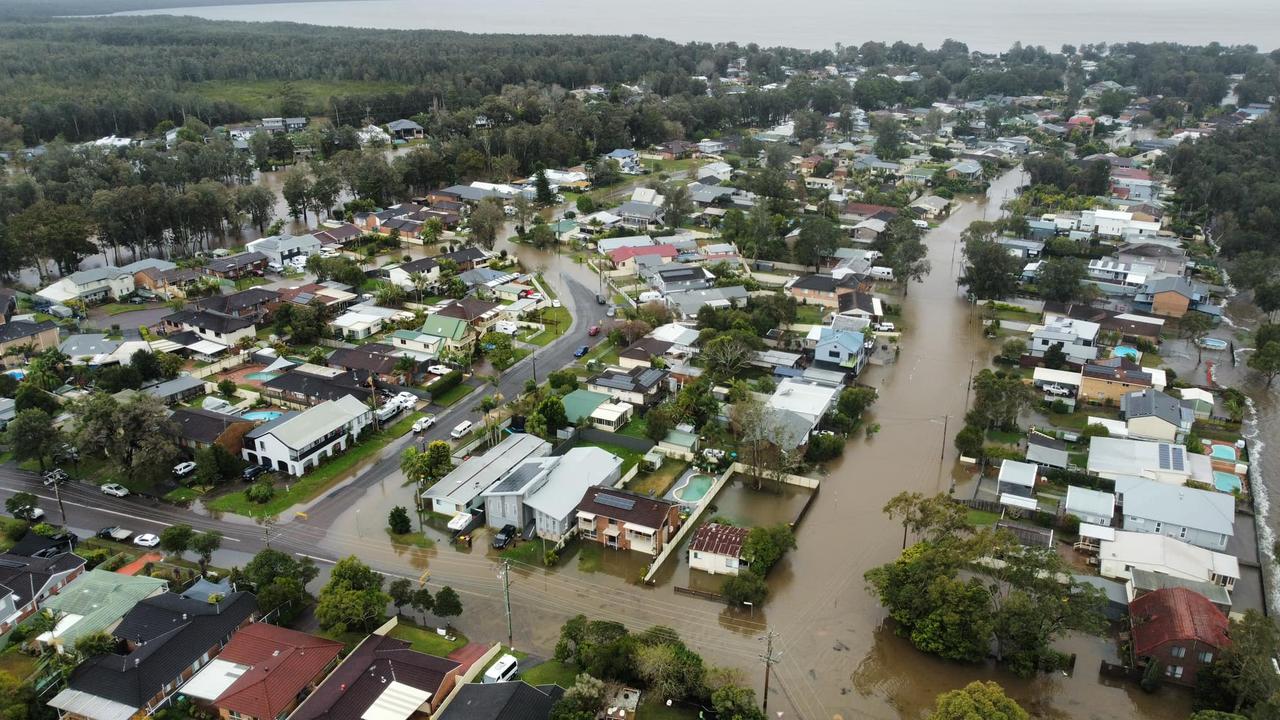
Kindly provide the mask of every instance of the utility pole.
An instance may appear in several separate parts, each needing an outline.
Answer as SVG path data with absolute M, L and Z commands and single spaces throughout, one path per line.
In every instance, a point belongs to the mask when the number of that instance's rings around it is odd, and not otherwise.
M 508 560 L 503 560 L 500 565 L 499 570 L 499 577 L 503 582 L 504 598 L 508 630 L 508 649 L 513 648 L 513 638 L 512 621 L 509 586 L 510 587 L 509 575 L 510 565 Z
M 770 629 L 766 636 L 758 639 L 765 640 L 767 644 L 765 654 L 758 656 L 765 663 L 765 677 L 762 707 L 763 714 L 768 717 L 767 707 L 768 703 L 770 678 L 772 666 L 781 660 L 781 653 L 775 655 L 773 648 L 773 643 L 777 633 Z

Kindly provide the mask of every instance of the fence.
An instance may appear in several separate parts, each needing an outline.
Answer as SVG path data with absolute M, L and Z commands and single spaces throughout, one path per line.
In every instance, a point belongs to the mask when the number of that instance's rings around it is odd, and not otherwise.
M 720 594 L 707 591 L 697 590 L 692 588 L 676 586 L 673 590 L 677 593 L 719 602 L 724 602 L 724 597 Z
M 240 353 L 218 361 L 192 371 L 191 376 L 202 379 L 248 363 L 250 357 L 248 353 Z
M 343 341 L 331 338 L 320 338 L 317 342 L 322 346 L 340 349 L 349 349 L 357 347 L 356 345 Z
M 732 467 L 720 475 L 707 491 L 689 516 L 674 537 L 670 538 L 664 546 L 663 550 L 650 566 L 643 579 L 643 583 L 650 584 L 654 576 L 669 556 L 679 547 L 685 536 L 696 524 L 701 515 L 711 506 L 711 502 L 731 477 L 734 471 Z
M 780 476 L 770 474 L 768 478 L 790 485 L 812 489 L 817 489 L 820 485 L 820 479 L 790 474 L 783 474 Z M 735 462 L 731 466 L 729 470 L 753 477 L 756 475 L 755 469 L 750 466 L 739 462 Z

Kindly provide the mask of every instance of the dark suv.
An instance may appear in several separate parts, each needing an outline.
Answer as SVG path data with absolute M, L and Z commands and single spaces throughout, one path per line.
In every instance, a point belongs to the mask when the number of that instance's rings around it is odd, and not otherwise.
M 243 470 L 242 475 L 243 481 L 252 482 L 267 471 L 267 467 L 260 465 L 250 465 Z
M 504 549 L 514 540 L 517 531 L 514 525 L 508 524 L 501 528 L 492 540 L 492 547 L 499 550 Z

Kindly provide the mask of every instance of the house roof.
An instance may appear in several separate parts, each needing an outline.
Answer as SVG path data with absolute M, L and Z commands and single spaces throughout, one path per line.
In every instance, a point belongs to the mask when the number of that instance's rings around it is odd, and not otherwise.
M 1115 480 L 1116 494 L 1120 497 L 1124 515 L 1161 522 L 1167 525 L 1186 527 L 1229 536 L 1234 535 L 1235 499 L 1229 494 L 1170 484 L 1139 477 L 1120 477 Z
M 589 417 L 596 408 L 612 399 L 610 395 L 583 389 L 577 389 L 565 395 L 562 399 L 568 421 L 575 424 L 585 417 Z
M 658 256 L 668 259 L 676 257 L 678 251 L 673 245 L 667 244 L 644 246 L 628 246 L 615 249 L 609 253 L 611 261 L 616 264 L 623 262 L 633 257 L 644 255 L 651 255 Z
M 844 279 L 838 279 L 832 276 L 828 275 L 811 274 L 806 276 L 798 277 L 790 287 L 821 292 L 835 292 L 838 288 L 851 287 Z
M 0 343 L 12 342 L 34 336 L 51 329 L 56 330 L 58 325 L 51 321 L 43 321 L 34 323 L 23 321 L 11 321 L 0 325 Z
M 115 352 L 121 345 L 121 341 L 108 339 L 104 334 L 93 333 L 91 334 L 78 334 L 69 336 L 59 347 L 60 352 L 72 358 L 83 357 L 93 357 L 101 355 L 109 355 Z
M 499 308 L 499 303 L 468 297 L 454 302 L 438 311 L 438 315 L 460 319 L 468 322 L 472 322 L 486 314 Z
M 1139 476 L 1146 472 L 1192 475 L 1192 468 L 1185 446 L 1167 443 L 1097 436 L 1091 438 L 1087 466 L 1089 472 L 1099 474 L 1106 473 L 1116 475 Z
M 563 456 L 544 458 L 540 461 L 529 461 L 526 465 L 532 462 L 542 462 L 547 471 L 547 481 L 525 498 L 525 505 L 535 511 L 541 512 L 552 518 L 564 518 L 569 516 L 582 499 L 585 490 L 610 478 L 621 466 L 622 459 L 601 448 L 592 446 L 584 446 L 571 449 Z
M 43 602 L 44 608 L 74 620 L 65 626 L 60 623 L 54 634 L 66 644 L 73 644 L 80 637 L 102 631 L 120 619 L 141 600 L 167 588 L 166 580 L 142 576 L 131 576 L 95 568 L 79 575 L 58 593 Z
M 392 346 L 379 343 L 372 343 L 352 348 L 338 348 L 331 353 L 328 359 L 328 365 L 348 369 L 362 370 L 380 375 L 386 375 L 392 373 L 399 358 L 389 353 L 396 351 Z
M 1127 384 L 1151 387 L 1154 383 L 1153 373 L 1125 358 L 1109 358 L 1103 360 L 1087 362 L 1082 368 L 1082 376 Z
M 203 310 L 182 310 L 163 317 L 161 321 L 176 325 L 185 325 L 211 332 L 224 333 L 232 333 L 255 326 L 253 319 L 233 317 Z
M 364 400 L 369 397 L 371 390 L 366 386 L 362 385 L 348 373 L 337 371 L 331 376 L 318 374 L 295 368 L 262 383 L 265 388 L 282 393 L 292 393 L 316 400 L 336 400 L 343 397 L 352 396 Z M 263 426 L 259 426 L 256 430 L 261 430 Z
M 86 564 L 84 559 L 70 552 L 64 552 L 50 558 L 32 557 L 8 553 L 0 554 L 0 584 L 11 589 L 16 598 L 16 605 L 21 606 L 31 601 L 33 590 L 38 595 L 53 576 L 71 571 Z
M 1182 409 L 1178 400 L 1167 394 L 1148 387 L 1148 389 L 1126 393 L 1121 399 L 1121 409 L 1126 420 L 1131 420 L 1139 418 L 1154 417 L 1164 421 L 1175 427 L 1180 427 Z
M 389 684 L 401 684 L 434 695 L 448 676 L 459 668 L 460 664 L 454 661 L 413 651 L 409 642 L 382 635 L 370 635 L 364 639 L 290 716 L 291 720 L 354 720 L 362 717 L 383 695 Z M 394 677 L 393 683 L 385 681 Z
M 1157 590 L 1135 599 L 1129 604 L 1135 655 L 1147 655 L 1169 642 L 1198 642 L 1211 647 L 1222 649 L 1230 646 L 1231 641 L 1228 635 L 1229 622 L 1226 616 L 1205 597 L 1187 588 L 1176 587 Z
M 125 654 L 108 653 L 85 660 L 72 672 L 66 688 L 50 701 L 51 706 L 65 710 L 78 706 L 90 696 L 131 708 L 141 708 L 168 683 L 197 661 L 208 649 L 227 636 L 256 611 L 256 599 L 251 593 L 237 592 L 229 595 L 216 604 L 185 599 L 178 595 L 168 593 L 140 600 L 113 631 L 113 635 L 134 645 L 134 649 Z
M 690 544 L 690 550 L 734 557 L 740 557 L 742 546 L 749 532 L 748 528 L 726 525 L 713 522 L 700 526 L 694 534 Z
M 664 370 L 654 368 L 636 367 L 626 371 L 613 368 L 607 368 L 602 372 L 589 380 L 587 384 L 615 390 L 630 392 L 647 393 L 659 384 L 669 374 Z
M 371 411 L 363 402 L 350 395 L 346 395 L 335 400 L 328 400 L 309 408 L 261 433 L 254 433 L 255 437 L 271 434 L 284 445 L 293 449 L 303 448 L 332 431 Z M 262 426 L 254 430 L 263 430 Z
M 1221 607 L 1230 607 L 1233 603 L 1229 591 L 1223 586 L 1207 581 L 1193 580 L 1135 567 L 1131 572 L 1132 589 L 1136 592 L 1158 590 L 1168 588 L 1185 588 L 1203 596 L 1211 602 Z
M 239 423 L 252 424 L 249 420 L 236 416 L 198 408 L 178 408 L 170 415 L 170 419 L 176 428 L 178 436 L 201 445 L 211 444 L 232 426 Z
M 289 707 L 303 690 L 338 656 L 343 647 L 342 643 L 265 623 L 255 623 L 236 631 L 217 659 L 248 668 L 214 702 L 217 707 L 255 718 L 274 718 Z
M 645 337 L 635 341 L 619 352 L 619 357 L 642 361 L 649 361 L 651 357 L 660 357 L 673 347 L 674 343 L 665 341 L 650 337 Z
M 555 685 L 535 687 L 521 681 L 493 683 L 470 683 L 462 685 L 448 706 L 440 716 L 439 720 L 547 720 L 554 704 L 563 694 L 563 689 Z
M 250 266 L 256 263 L 267 261 L 267 256 L 261 252 L 251 251 L 212 260 L 205 266 L 208 271 L 223 273 Z
M 236 313 L 280 300 L 280 293 L 275 291 L 259 287 L 255 287 L 227 295 L 213 295 L 197 301 L 196 306 L 202 309 L 224 314 Z
M 188 375 L 182 375 L 170 380 L 162 382 L 143 388 L 142 391 L 151 396 L 164 400 L 198 389 L 203 390 L 206 380 Z
M 518 464 L 531 457 L 545 455 L 550 452 L 550 444 L 531 434 L 518 433 L 507 436 L 497 445 L 483 454 L 468 458 L 423 493 L 424 498 L 448 498 L 465 505 L 490 487 Z M 566 402 L 566 412 L 570 405 Z
M 579 513 L 588 513 L 651 529 L 660 529 L 666 524 L 674 504 L 657 498 L 652 498 L 622 490 L 594 487 L 586 490 L 576 508 Z
M 1031 488 L 1035 486 L 1039 468 L 1034 464 L 1008 459 L 1004 459 L 1001 465 L 998 477 L 999 484 L 1011 484 Z
M 1067 512 L 1102 517 L 1110 517 L 1114 514 L 1115 500 L 1114 494 L 1072 485 L 1068 489 L 1065 505 Z
M 423 333 L 434 336 L 456 341 L 463 339 L 469 330 L 466 321 L 437 313 L 427 317 L 421 329 Z

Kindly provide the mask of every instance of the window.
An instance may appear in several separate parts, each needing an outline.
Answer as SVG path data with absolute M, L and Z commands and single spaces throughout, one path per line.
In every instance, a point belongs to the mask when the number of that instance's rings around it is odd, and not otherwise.
M 1208 664 L 1212 662 L 1215 654 L 1211 651 L 1203 651 L 1198 654 L 1198 659 L 1200 663 L 1204 664 Z
M 1187 537 L 1188 529 L 1185 527 L 1181 527 L 1179 533 L 1179 539 L 1184 539 Z
M 1162 531 L 1162 522 L 1158 521 L 1155 524 L 1154 532 L 1157 533 L 1161 533 Z
M 1171 678 L 1178 679 L 1182 677 L 1184 669 L 1183 666 L 1177 665 L 1168 665 L 1165 669 L 1165 675 Z
M 1181 646 L 1173 646 L 1170 651 L 1170 656 L 1176 658 L 1182 658 L 1186 656 L 1186 648 Z

